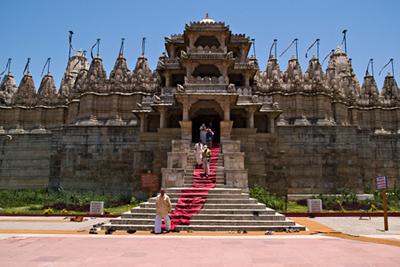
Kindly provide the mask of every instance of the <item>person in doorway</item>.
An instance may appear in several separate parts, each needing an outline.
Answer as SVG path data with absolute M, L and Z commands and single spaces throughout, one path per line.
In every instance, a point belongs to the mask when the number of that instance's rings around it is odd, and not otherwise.
M 206 139 L 207 137 L 207 128 L 204 123 L 203 123 L 200 128 L 200 140 L 203 145 L 205 145 L 207 141 Z
M 202 157 L 204 173 L 205 176 L 208 177 L 210 173 L 210 166 L 211 150 L 206 146 L 208 145 L 204 145 L 204 147 L 202 153 Z
M 159 194 L 156 199 L 156 213 L 154 231 L 155 234 L 160 234 L 161 232 L 161 226 L 162 220 L 163 218 L 166 226 L 166 231 L 168 232 L 170 231 L 171 223 L 168 213 L 172 210 L 172 205 L 169 196 L 166 194 L 164 189 L 161 189 Z
M 202 166 L 202 155 L 203 145 L 199 139 L 199 142 L 195 144 L 194 148 L 194 152 L 196 164 L 196 168 L 200 166 L 201 164 Z
M 214 133 L 211 129 L 212 128 L 207 128 L 206 136 L 207 146 L 210 148 L 212 148 L 212 144 Z

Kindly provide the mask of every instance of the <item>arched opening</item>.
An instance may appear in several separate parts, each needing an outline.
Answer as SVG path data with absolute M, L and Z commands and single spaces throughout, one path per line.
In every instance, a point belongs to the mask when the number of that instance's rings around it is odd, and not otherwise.
M 235 86 L 244 86 L 244 78 L 242 74 L 229 74 L 229 83 L 235 84 Z
M 195 45 L 196 47 L 200 46 L 205 47 L 205 46 L 212 47 L 212 46 L 219 47 L 220 45 L 219 41 L 218 40 L 215 36 L 201 36 L 196 40 Z
M 217 77 L 221 76 L 221 74 L 219 70 L 215 65 L 207 64 L 201 64 L 203 65 L 198 65 L 193 72 L 192 76 L 197 77 L 199 76 L 203 78 L 204 77 Z
M 208 127 L 209 127 L 213 130 L 214 134 L 213 143 L 220 143 L 220 122 L 223 115 L 223 112 L 219 104 L 214 101 L 205 100 L 201 100 L 192 105 L 190 114 L 190 118 L 192 122 L 192 142 L 198 142 L 200 137 L 200 128 L 203 123 Z
M 230 117 L 233 122 L 233 128 L 246 128 L 246 120 L 247 122 L 246 114 L 247 114 L 245 110 L 241 109 L 232 109 L 231 112 Z
M 182 84 L 180 85 L 184 84 L 184 79 L 185 75 L 183 74 L 173 74 L 172 77 L 172 83 L 171 85 L 175 87 L 176 86 L 178 85 L 176 84 Z

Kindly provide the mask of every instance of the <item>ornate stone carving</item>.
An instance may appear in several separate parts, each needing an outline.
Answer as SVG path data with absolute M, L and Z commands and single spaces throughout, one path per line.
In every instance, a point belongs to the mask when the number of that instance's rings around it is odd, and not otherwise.
M 37 100 L 37 96 L 36 94 L 34 82 L 31 75 L 29 73 L 24 75 L 20 83 L 17 91 L 15 95 L 14 96 L 14 103 L 18 105 L 29 106 L 33 106 L 36 104 Z
M 372 106 L 377 104 L 379 93 L 374 77 L 367 72 L 364 78 L 364 81 L 361 88 L 360 97 L 358 101 L 358 104 L 366 106 Z
M 123 92 L 128 90 L 128 84 L 129 80 L 130 72 L 127 66 L 126 60 L 121 54 L 117 59 L 114 66 L 113 70 L 111 71 L 109 81 L 110 79 L 111 89 L 112 91 L 116 91 Z
M 158 83 L 158 77 L 157 75 L 152 73 L 151 69 L 149 68 L 147 58 L 145 58 L 142 54 L 142 56 L 138 58 L 135 69 L 132 73 L 131 78 L 131 82 L 134 89 L 134 91 L 140 91 L 148 93 L 154 93 L 157 91 Z
M 15 80 L 12 74 L 10 73 L 9 73 L 5 75 L 0 84 L 0 104 L 11 105 L 13 97 L 17 90 L 17 88 Z
M 83 52 L 81 51 L 77 51 L 75 55 L 71 57 L 69 61 L 65 72 L 63 78 L 61 82 L 60 93 L 61 96 L 67 98 L 69 97 L 79 73 L 82 69 L 88 70 L 89 66 L 89 65 L 85 56 Z
M 400 91 L 397 85 L 397 83 L 393 75 L 389 74 L 385 77 L 385 78 L 383 87 L 381 93 L 382 98 L 383 96 L 384 103 L 388 103 L 393 104 L 398 103 L 400 100 Z
M 85 82 L 83 85 L 83 91 L 100 92 L 108 92 L 107 80 L 107 76 L 104 68 L 103 63 L 101 58 L 97 57 L 93 59 L 89 68 Z
M 40 85 L 38 92 L 38 104 L 47 105 L 53 105 L 58 103 L 59 101 L 58 95 L 56 89 L 55 83 L 52 75 L 50 74 L 46 74 L 43 78 Z

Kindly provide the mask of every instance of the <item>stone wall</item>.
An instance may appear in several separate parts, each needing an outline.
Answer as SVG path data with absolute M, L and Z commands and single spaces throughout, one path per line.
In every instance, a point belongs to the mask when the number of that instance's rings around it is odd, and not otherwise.
M 134 172 L 135 152 L 140 150 L 137 140 L 137 128 L 131 127 L 124 127 L 114 126 L 110 127 L 102 126 L 92 126 L 88 127 L 78 126 L 72 126 L 53 131 L 53 138 L 51 164 L 50 188 L 54 189 L 59 187 L 65 190 L 80 191 L 93 191 L 99 193 L 129 194 L 139 188 L 139 181 Z M 151 156 L 145 154 L 144 159 L 147 157 L 151 159 Z
M 12 139 L 10 141 L 9 136 L 2 134 L 0 137 L 0 189 L 42 188 L 46 188 L 48 186 L 50 170 L 51 144 L 51 134 L 20 134 L 12 135 Z
M 389 134 L 377 135 L 368 130 L 361 130 L 355 127 L 343 126 L 332 127 L 314 126 L 285 126 L 277 128 L 277 135 L 251 132 L 247 129 L 234 129 L 233 138 L 241 141 L 242 150 L 246 155 L 246 167 L 249 171 L 249 186 L 258 184 L 278 193 L 285 193 L 287 187 L 289 194 L 304 193 L 336 193 L 346 189 L 361 193 L 373 190 L 375 186 L 374 181 L 375 175 L 388 175 L 390 187 L 400 184 L 400 141 L 399 134 Z

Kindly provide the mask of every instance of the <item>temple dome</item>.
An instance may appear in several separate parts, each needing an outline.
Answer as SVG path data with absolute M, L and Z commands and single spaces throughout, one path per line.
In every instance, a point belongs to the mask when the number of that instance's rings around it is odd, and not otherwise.
M 211 18 L 209 17 L 208 13 L 206 13 L 205 18 L 204 17 L 201 21 L 200 19 L 200 23 L 208 24 L 211 23 L 215 23 L 215 21 Z

